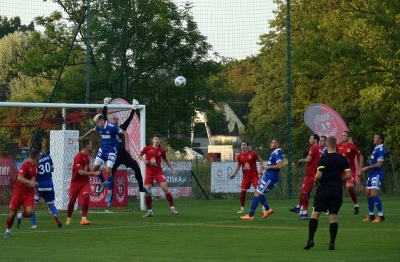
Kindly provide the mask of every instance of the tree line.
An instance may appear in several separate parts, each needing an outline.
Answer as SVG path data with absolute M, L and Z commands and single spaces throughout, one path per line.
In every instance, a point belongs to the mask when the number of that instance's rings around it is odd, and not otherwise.
M 242 60 L 220 57 L 199 30 L 191 11 L 192 5 L 187 3 L 180 7 L 168 0 L 121 0 L 107 1 L 93 0 L 91 9 L 90 84 L 90 103 L 100 103 L 105 96 L 121 97 L 129 101 L 134 97 L 147 107 L 147 134 L 161 133 L 175 150 L 189 145 L 191 122 L 195 116 L 195 109 L 212 113 L 223 102 L 228 101 L 233 110 L 239 112 L 247 129 L 239 135 L 246 139 L 262 154 L 267 155 L 271 138 L 281 137 L 286 151 L 287 115 L 287 92 L 286 1 L 275 0 L 277 7 L 274 19 L 270 21 L 270 30 L 259 37 L 260 53 Z M 353 141 L 367 157 L 373 148 L 372 138 L 375 131 L 385 132 L 386 137 L 385 144 L 393 156 L 399 155 L 398 148 L 400 94 L 399 85 L 400 6 L 396 0 L 335 0 L 331 1 L 301 0 L 292 2 L 291 11 L 292 89 L 293 151 L 295 159 L 307 151 L 310 131 L 303 121 L 304 110 L 312 103 L 324 103 L 335 109 L 344 119 L 353 135 Z M 0 84 L 2 101 L 25 101 L 46 102 L 50 93 L 80 16 L 84 12 L 76 0 L 64 1 L 54 0 L 64 9 L 63 13 L 55 12 L 48 16 L 36 17 L 35 23 L 43 27 L 45 31 L 25 30 L 15 30 L 0 39 Z M 53 102 L 85 103 L 86 26 L 82 26 Z M 13 115 L 28 114 L 38 118 L 41 113 L 31 109 L 11 109 Z M 175 87 L 172 80 L 179 75 L 184 75 L 187 80 L 187 87 Z M 10 110 L 1 109 L 0 118 L 3 123 L 11 121 Z M 30 134 L 21 129 L 18 143 L 28 142 Z M 53 112 L 47 116 L 57 118 L 60 112 Z M 4 25 L 4 21 L 0 26 L 0 33 Z M 13 137 L 7 133 L 3 137 Z

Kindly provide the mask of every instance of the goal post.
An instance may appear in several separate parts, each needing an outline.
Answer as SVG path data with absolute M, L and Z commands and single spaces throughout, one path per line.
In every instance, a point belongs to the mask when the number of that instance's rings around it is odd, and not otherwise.
M 75 152 L 72 154 L 67 154 L 60 152 L 68 148 L 61 145 L 51 145 L 51 139 L 65 142 L 64 144 L 68 142 L 68 139 L 77 139 L 80 131 L 82 135 L 86 130 L 65 130 L 65 125 L 62 123 L 62 128 L 56 130 L 51 129 L 48 135 L 50 139 L 49 153 L 52 157 L 60 166 L 55 165 L 55 175 L 53 172 L 53 178 L 56 194 L 56 198 L 60 197 L 64 200 L 62 203 L 58 202 L 59 207 L 56 205 L 58 209 L 65 209 L 66 206 L 65 201 L 65 195 L 67 195 L 65 187 L 70 185 L 65 181 L 69 181 L 72 174 L 72 166 L 67 166 L 71 164 L 71 159 L 79 151 L 79 143 L 74 142 L 72 147 Z M 87 109 L 102 109 L 104 105 L 102 104 L 84 104 L 62 103 L 42 103 L 20 102 L 0 102 L 0 107 L 13 108 L 46 108 L 61 109 L 63 118 L 66 116 L 66 109 L 74 109 L 78 110 Z M 139 145 L 135 145 L 136 153 L 131 150 L 130 154 L 138 154 L 138 150 L 142 149 L 146 144 L 146 109 L 145 105 L 137 105 L 137 112 L 140 112 L 138 122 L 139 120 Z M 109 103 L 108 108 L 109 112 L 116 113 L 133 109 L 131 104 Z M 145 210 L 144 192 L 139 192 L 140 204 L 140 210 Z M 138 162 L 144 179 L 145 176 L 145 167 L 144 163 L 138 160 L 137 156 L 133 156 Z M 37 124 L 36 128 L 41 128 L 40 124 Z M 127 190 L 128 196 L 133 194 Z M 97 148 L 94 148 L 93 152 L 97 152 Z M 58 153 L 53 152 L 58 149 Z M 19 168 L 18 163 L 16 163 L 17 168 Z M 65 190 L 60 192 L 63 188 Z M 11 173 L 10 180 L 12 175 Z

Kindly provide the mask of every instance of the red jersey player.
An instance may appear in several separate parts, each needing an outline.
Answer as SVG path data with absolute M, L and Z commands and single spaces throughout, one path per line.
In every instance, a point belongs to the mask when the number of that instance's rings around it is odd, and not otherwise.
M 82 150 L 75 155 L 73 164 L 72 175 L 69 192 L 69 201 L 67 210 L 67 218 L 66 225 L 71 225 L 71 218 L 76 200 L 80 193 L 83 197 L 82 210 L 82 218 L 80 224 L 83 225 L 90 225 L 90 221 L 86 218 L 88 211 L 90 192 L 89 176 L 99 175 L 101 171 L 91 171 L 89 167 L 90 161 L 90 152 L 92 148 L 92 144 L 90 140 L 86 139 L 81 141 L 82 146 Z
M 351 178 L 346 181 L 346 187 L 351 197 L 354 204 L 354 214 L 359 214 L 359 207 L 356 194 L 354 190 L 354 185 L 356 173 L 355 157 L 357 157 L 360 170 L 363 166 L 363 157 L 359 150 L 355 145 L 350 142 L 351 135 L 349 131 L 344 131 L 341 136 L 342 142 L 337 145 L 337 149 L 338 153 L 344 156 L 348 159 L 349 164 L 351 173 Z
M 150 193 L 153 183 L 154 179 L 162 189 L 168 201 L 173 215 L 178 215 L 179 213 L 175 208 L 173 199 L 171 194 L 168 189 L 167 185 L 167 181 L 164 175 L 161 165 L 161 160 L 162 158 L 171 170 L 174 176 L 177 177 L 178 173 L 174 169 L 167 158 L 164 149 L 160 145 L 161 140 L 159 135 L 155 134 L 152 139 L 153 145 L 145 146 L 139 154 L 138 157 L 146 166 L 146 170 L 144 182 L 144 186 Z M 148 211 L 143 217 L 153 217 L 152 204 L 152 199 L 150 194 L 145 194 L 146 204 Z M 145 155 L 145 158 L 142 156 Z
M 248 149 L 249 143 L 243 140 L 241 143 L 241 148 L 242 152 L 238 154 L 237 159 L 237 165 L 234 171 L 228 178 L 232 180 L 236 175 L 240 168 L 242 166 L 243 180 L 242 178 L 240 197 L 241 210 L 236 213 L 244 213 L 245 198 L 247 190 L 249 189 L 252 184 L 255 192 L 258 186 L 259 178 L 259 174 L 262 174 L 263 161 L 256 152 L 252 151 Z M 258 172 L 256 161 L 260 161 L 260 169 Z
M 10 209 L 10 213 L 8 217 L 7 216 L 6 230 L 4 237 L 9 239 L 11 232 L 11 228 L 14 222 L 15 217 L 21 205 L 24 207 L 24 212 L 18 214 L 17 228 L 21 227 L 22 218 L 27 218 L 31 216 L 35 211 L 35 201 L 34 199 L 35 187 L 39 184 L 35 181 L 38 174 L 38 163 L 40 159 L 40 151 L 36 149 L 32 149 L 29 156 L 29 160 L 22 163 L 17 175 L 17 180 L 13 188 L 13 193 L 11 198 L 9 207 Z
M 298 161 L 298 164 L 306 163 L 306 175 L 303 181 L 301 189 L 301 195 L 297 206 L 289 209 L 291 211 L 296 213 L 300 213 L 300 209 L 302 209 L 299 220 L 309 220 L 308 213 L 308 194 L 312 191 L 314 184 L 314 178 L 317 172 L 318 163 L 320 158 L 324 153 L 323 149 L 319 145 L 320 136 L 316 134 L 312 134 L 309 139 L 310 148 L 307 157 Z

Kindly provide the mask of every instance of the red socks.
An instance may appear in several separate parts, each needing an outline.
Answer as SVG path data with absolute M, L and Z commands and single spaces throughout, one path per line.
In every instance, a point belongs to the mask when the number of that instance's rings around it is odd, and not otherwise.
M 240 195 L 240 203 L 241 207 L 244 207 L 245 203 L 246 191 L 241 190 Z
M 354 190 L 354 187 L 347 187 L 347 191 L 348 191 L 354 204 L 358 204 L 357 198 L 356 194 Z
M 151 210 L 152 208 L 152 200 L 151 195 L 145 195 L 145 199 L 146 205 L 148 210 Z
M 169 204 L 171 207 L 174 206 L 174 203 L 171 193 L 167 193 L 166 196 L 167 201 L 168 199 Z

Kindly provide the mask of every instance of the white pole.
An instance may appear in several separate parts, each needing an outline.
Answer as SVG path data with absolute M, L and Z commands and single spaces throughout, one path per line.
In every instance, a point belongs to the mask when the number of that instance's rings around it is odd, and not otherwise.
M 146 120 L 145 122 L 146 116 L 146 112 L 145 105 L 142 110 L 140 112 L 140 141 L 141 151 L 146 145 Z M 145 199 L 144 194 L 142 191 L 140 194 L 140 210 L 145 210 Z M 145 180 L 145 165 L 141 160 L 140 163 L 140 168 L 142 173 L 143 181 Z
M 66 113 L 66 109 L 64 106 L 62 109 L 62 114 L 63 120 L 65 123 Z M 62 130 L 66 130 L 66 124 L 64 124 L 66 123 L 62 124 Z

